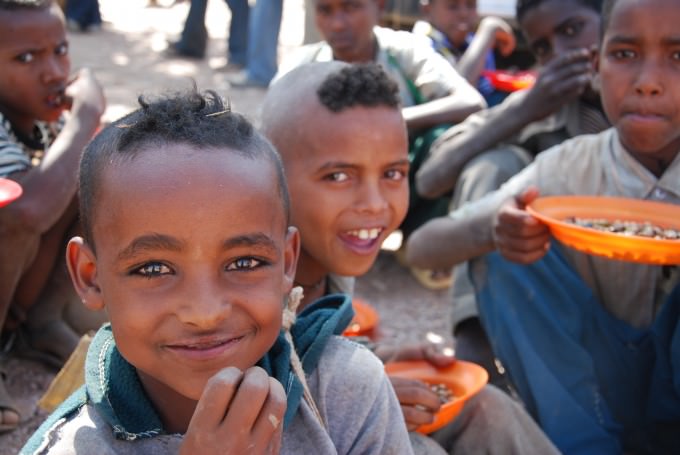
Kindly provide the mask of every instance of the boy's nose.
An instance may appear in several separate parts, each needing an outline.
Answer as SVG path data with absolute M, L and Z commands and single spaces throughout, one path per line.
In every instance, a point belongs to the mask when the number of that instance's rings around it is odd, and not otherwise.
M 638 94 L 648 96 L 653 96 L 660 95 L 663 91 L 663 84 L 660 77 L 662 72 L 659 65 L 653 61 L 648 61 L 641 64 L 640 71 L 635 82 L 635 89 Z
M 359 210 L 364 212 L 375 213 L 384 210 L 388 207 L 388 203 L 382 192 L 379 184 L 375 184 L 364 184 L 361 188 L 358 195 L 356 205 Z
M 42 70 L 42 75 L 43 83 L 50 83 L 55 81 L 64 80 L 68 77 L 68 70 L 67 66 L 61 59 L 56 56 L 48 58 Z
M 195 286 L 181 297 L 176 313 L 179 320 L 184 323 L 200 329 L 211 329 L 217 326 L 231 314 L 232 309 L 232 305 L 229 300 L 218 287 L 209 283 L 204 283 L 200 285 Z

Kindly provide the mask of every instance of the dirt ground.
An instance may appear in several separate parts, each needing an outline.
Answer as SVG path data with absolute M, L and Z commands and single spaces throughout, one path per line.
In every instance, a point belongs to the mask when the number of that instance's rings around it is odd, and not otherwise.
M 168 39 L 174 39 L 181 30 L 188 8 L 188 2 L 171 5 L 172 0 L 158 1 L 163 7 L 148 7 L 146 0 L 99 0 L 105 24 L 102 31 L 90 34 L 73 34 L 69 36 L 74 69 L 85 66 L 92 68 L 105 89 L 108 105 L 105 120 L 114 120 L 134 108 L 138 94 L 189 87 L 193 78 L 201 89 L 213 89 L 230 100 L 234 110 L 243 113 L 257 123 L 259 106 L 265 91 L 258 89 L 231 89 L 225 79 L 224 73 L 215 69 L 225 64 L 226 32 L 230 12 L 223 1 L 210 1 L 206 21 L 211 38 L 206 59 L 200 61 L 165 58 L 162 54 Z M 389 251 L 383 251 L 372 270 L 357 281 L 357 295 L 373 305 L 380 315 L 379 332 L 383 340 L 392 343 L 412 342 L 423 339 L 428 332 L 434 332 L 450 340 L 450 297 L 448 291 L 429 291 L 421 287 L 404 267 L 400 266 Z M 36 404 L 56 374 L 43 365 L 11 357 L 7 363 L 8 375 L 6 385 L 20 408 L 24 421 L 19 430 L 0 436 L 0 455 L 15 454 L 46 416 L 37 409 Z M 280 60 L 302 43 L 304 26 L 304 0 L 286 0 L 279 45 Z

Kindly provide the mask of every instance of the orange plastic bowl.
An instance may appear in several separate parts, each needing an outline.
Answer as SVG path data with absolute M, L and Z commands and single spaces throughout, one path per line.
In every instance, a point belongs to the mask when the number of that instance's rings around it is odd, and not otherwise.
M 19 183 L 9 179 L 0 178 L 0 208 L 12 202 L 21 196 L 23 190 Z
M 532 71 L 511 72 L 500 70 L 488 70 L 483 71 L 482 75 L 488 78 L 494 88 L 501 91 L 508 92 L 512 92 L 532 87 L 534 85 L 536 78 L 536 73 Z
M 379 321 L 379 316 L 376 310 L 370 305 L 361 299 L 359 298 L 353 297 L 352 304 L 355 314 L 353 319 L 343 333 L 344 336 L 365 336 L 372 337 Z
M 436 414 L 433 422 L 429 424 L 420 426 L 417 431 L 423 434 L 428 434 L 441 428 L 454 419 L 461 411 L 466 401 L 479 392 L 488 382 L 488 373 L 482 366 L 469 362 L 457 360 L 450 366 L 445 368 L 437 368 L 425 361 L 414 361 L 390 362 L 385 365 L 387 375 L 420 380 L 429 384 L 443 384 L 450 389 L 454 396 L 453 400 L 443 404 Z
M 527 207 L 528 212 L 548 225 L 553 236 L 563 243 L 585 253 L 619 260 L 649 264 L 671 265 L 680 264 L 680 240 L 667 240 L 605 232 L 568 223 L 565 219 L 571 217 L 642 222 L 648 222 L 663 228 L 680 229 L 680 206 L 659 202 L 625 198 L 594 196 L 552 196 L 538 198 Z

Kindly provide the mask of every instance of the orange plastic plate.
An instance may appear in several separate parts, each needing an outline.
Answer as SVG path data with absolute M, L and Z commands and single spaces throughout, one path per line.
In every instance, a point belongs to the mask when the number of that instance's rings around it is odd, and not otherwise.
M 489 79 L 494 88 L 501 91 L 512 92 L 532 87 L 534 85 L 536 78 L 536 73 L 532 71 L 511 72 L 500 70 L 485 70 L 482 74 Z
M 343 333 L 346 336 L 371 336 L 379 321 L 379 316 L 376 310 L 370 305 L 361 299 L 359 298 L 353 297 L 352 304 L 355 314 L 353 319 Z
M 414 361 L 390 362 L 385 365 L 385 370 L 388 375 L 420 380 L 429 384 L 444 384 L 451 390 L 454 396 L 453 400 L 443 404 L 432 423 L 420 426 L 417 431 L 423 434 L 428 434 L 441 428 L 451 421 L 459 414 L 467 400 L 479 392 L 488 382 L 488 373 L 482 366 L 469 362 L 456 360 L 451 366 L 439 369 L 424 361 Z
M 573 217 L 640 222 L 648 222 L 663 228 L 680 229 L 680 206 L 659 202 L 625 198 L 593 196 L 553 196 L 538 198 L 526 208 L 531 214 L 548 225 L 553 236 L 563 243 L 585 253 L 619 260 L 649 264 L 673 265 L 680 264 L 680 240 L 665 240 L 611 233 L 574 225 L 565 221 L 566 218 Z
M 16 182 L 10 179 L 0 178 L 0 208 L 10 203 L 18 198 L 22 193 L 22 187 Z

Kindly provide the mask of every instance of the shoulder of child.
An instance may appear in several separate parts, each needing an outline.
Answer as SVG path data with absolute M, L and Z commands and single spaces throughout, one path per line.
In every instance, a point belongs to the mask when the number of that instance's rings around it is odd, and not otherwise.
M 327 426 L 331 437 L 340 454 L 352 452 L 371 454 L 394 453 L 404 453 L 405 447 L 410 447 L 408 436 L 398 402 L 385 373 L 383 364 L 370 350 L 344 337 L 334 336 L 329 340 L 319 365 L 310 379 L 310 385 L 320 394 L 316 403 L 324 408 L 319 410 L 327 417 Z

